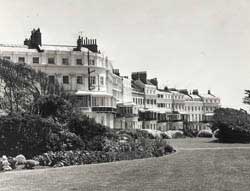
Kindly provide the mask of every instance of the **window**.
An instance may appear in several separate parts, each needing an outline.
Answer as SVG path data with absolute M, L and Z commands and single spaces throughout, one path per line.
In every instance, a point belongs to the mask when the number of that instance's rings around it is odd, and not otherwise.
M 83 59 L 76 59 L 76 65 L 83 65 L 82 60 Z
M 63 84 L 69 84 L 69 76 L 63 76 Z
M 65 65 L 69 65 L 69 59 L 67 58 L 63 58 L 62 60 L 62 64 Z
M 90 76 L 90 83 L 91 85 L 95 85 L 96 83 L 96 77 L 94 76 Z
M 33 57 L 33 64 L 39 64 L 39 57 Z
M 49 76 L 49 83 L 50 83 L 54 84 L 55 82 L 55 76 Z
M 25 58 L 23 57 L 18 57 L 18 62 L 21 63 L 25 63 Z
M 77 84 L 83 84 L 83 77 L 81 76 L 77 76 Z
M 91 59 L 89 61 L 89 65 L 95 65 L 95 60 Z
M 104 85 L 104 77 L 100 77 L 100 84 L 103 85 Z
M 55 58 L 54 57 L 50 57 L 49 59 L 48 57 L 48 64 L 55 64 Z
M 3 59 L 6 60 L 10 60 L 10 56 L 4 56 Z

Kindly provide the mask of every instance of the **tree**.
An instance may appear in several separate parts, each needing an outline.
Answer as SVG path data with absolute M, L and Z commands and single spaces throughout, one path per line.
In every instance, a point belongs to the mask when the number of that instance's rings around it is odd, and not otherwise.
M 67 121 L 70 117 L 73 112 L 73 107 L 70 101 L 66 100 L 61 94 L 61 96 L 50 94 L 48 95 L 40 96 L 36 101 L 34 105 L 34 112 L 42 117 L 46 118 L 51 117 L 54 121 L 63 122 L 63 123 Z
M 245 111 L 233 109 L 231 108 L 220 108 L 215 110 L 215 114 L 213 117 L 213 121 L 212 130 L 214 131 L 218 129 L 220 130 L 217 133 L 219 140 L 223 142 L 250 142 L 250 115 L 245 112 Z
M 250 90 L 245 90 L 245 94 L 247 95 L 243 98 L 243 103 L 250 105 Z
M 34 103 L 39 97 L 50 94 L 55 94 L 59 95 L 64 92 L 62 86 L 61 87 L 57 80 L 53 83 L 50 82 L 47 75 L 40 71 L 36 71 L 26 64 L 18 63 L 14 63 L 8 60 L 0 59 L 0 79 L 1 83 L 0 90 L 2 94 L 2 102 L 1 106 L 10 113 L 17 112 L 27 111 L 32 112 L 34 108 L 33 109 Z

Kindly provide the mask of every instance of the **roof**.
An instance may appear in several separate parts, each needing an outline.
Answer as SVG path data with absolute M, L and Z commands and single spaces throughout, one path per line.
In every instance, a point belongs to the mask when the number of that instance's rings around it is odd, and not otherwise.
M 75 46 L 63 45 L 44 45 L 40 47 L 42 48 L 40 49 L 47 51 L 67 51 L 69 52 L 74 51 L 72 50 L 76 47 Z M 83 47 L 81 47 L 81 51 L 86 52 L 88 51 L 88 49 Z
M 4 44 L 0 44 L 0 50 L 3 51 L 7 51 L 24 52 L 38 52 L 37 49 L 29 49 L 27 45 L 18 45 Z M 75 47 L 76 46 L 64 45 L 49 45 L 45 44 L 41 46 L 40 49 L 46 51 L 61 51 L 72 52 Z M 82 52 L 86 52 L 89 50 L 86 48 L 82 47 L 81 50 Z
M 160 92 L 167 93 L 172 93 L 168 90 L 160 89 L 156 89 Z
M 184 94 L 184 99 L 186 100 L 190 100 L 191 102 L 192 98 L 190 95 Z
M 201 97 L 208 98 L 215 98 L 215 96 L 211 94 L 200 94 Z
M 153 84 L 148 80 L 146 81 L 147 83 L 145 84 L 149 85 L 156 86 Z
M 201 101 L 201 97 L 197 95 L 192 94 L 188 96 L 192 97 L 192 99 L 197 101 L 197 100 Z
M 144 93 L 144 92 L 143 88 L 142 88 L 133 81 L 132 80 L 131 86 L 134 91 L 136 91 Z
M 37 52 L 37 50 L 35 49 L 28 49 L 28 46 L 22 45 L 10 45 L 0 44 L 0 50 L 3 51 L 8 51 L 23 52 Z

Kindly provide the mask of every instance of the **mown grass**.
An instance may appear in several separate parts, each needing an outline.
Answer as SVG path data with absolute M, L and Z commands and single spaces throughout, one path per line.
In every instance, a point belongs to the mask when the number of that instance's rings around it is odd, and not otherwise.
M 201 150 L 181 150 L 174 154 L 163 157 L 129 161 L 124 161 L 105 164 L 98 164 L 52 169 L 47 169 L 20 171 L 4 173 L 0 173 L 0 190 L 41 190 L 52 191 L 75 190 L 157 190 L 186 191 L 209 191 L 222 190 L 248 191 L 250 187 L 250 149 L 237 149 L 232 147 L 250 147 L 250 144 L 228 144 L 210 143 L 211 139 L 181 139 L 177 140 L 171 140 L 172 143 L 180 148 L 214 148 L 218 147 L 221 149 Z M 228 149 L 221 148 L 224 147 Z

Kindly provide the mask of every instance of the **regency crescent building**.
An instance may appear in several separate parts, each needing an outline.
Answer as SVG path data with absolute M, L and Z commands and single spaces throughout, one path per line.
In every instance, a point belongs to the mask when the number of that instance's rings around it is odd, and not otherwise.
M 63 85 L 65 91 L 71 92 L 77 96 L 78 103 L 77 107 L 83 113 L 94 119 L 99 123 L 112 128 L 128 128 L 151 129 L 165 131 L 171 129 L 183 129 L 185 124 L 191 124 L 191 127 L 198 130 L 206 128 L 206 124 L 211 118 L 215 109 L 220 107 L 220 99 L 212 94 L 209 90 L 207 94 L 201 94 L 196 90 L 189 94 L 187 90 L 180 90 L 168 88 L 160 89 L 156 78 L 148 79 L 146 72 L 133 72 L 130 78 L 125 76 L 121 76 L 118 69 L 114 69 L 111 60 L 98 49 L 97 43 L 96 39 L 91 39 L 79 37 L 75 45 L 56 45 L 42 44 L 42 35 L 39 29 L 33 29 L 29 39 L 25 39 L 23 45 L 12 45 L 0 44 L 0 58 L 12 61 L 18 63 L 26 63 L 36 70 L 39 70 L 46 73 L 52 83 L 56 81 Z

